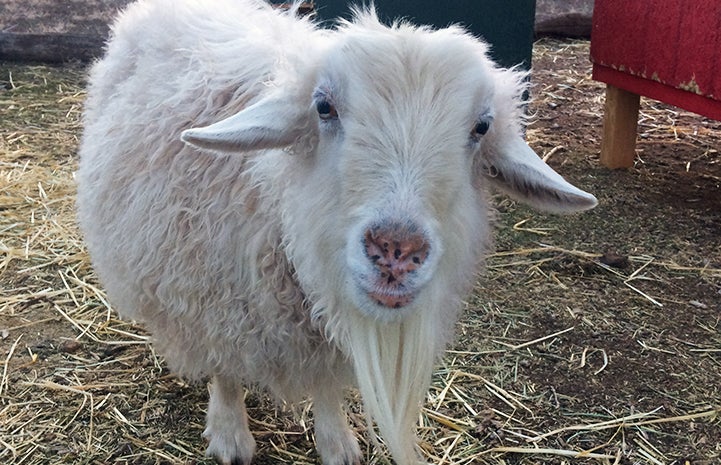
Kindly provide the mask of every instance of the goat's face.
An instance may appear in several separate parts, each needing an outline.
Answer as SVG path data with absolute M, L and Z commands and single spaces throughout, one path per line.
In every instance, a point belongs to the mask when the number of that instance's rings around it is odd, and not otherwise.
M 447 338 L 464 294 L 470 288 L 488 236 L 485 184 L 494 184 L 512 195 L 544 210 L 571 211 L 593 207 L 596 199 L 566 182 L 533 153 L 521 138 L 520 98 L 523 76 L 517 72 L 498 70 L 486 57 L 486 45 L 455 29 L 432 31 L 405 26 L 385 28 L 370 13 L 338 31 L 318 61 L 293 85 L 283 87 L 234 116 L 206 128 L 185 131 L 183 139 L 195 145 L 218 150 L 250 150 L 291 147 L 284 164 L 281 200 L 287 250 L 302 285 L 329 333 L 353 359 L 361 393 L 398 463 L 409 463 L 414 452 L 408 432 L 415 419 L 435 358 Z
M 486 205 L 473 183 L 473 161 L 493 119 L 493 79 L 481 45 L 449 31 L 421 34 L 407 30 L 403 32 L 382 29 L 372 34 L 351 34 L 328 55 L 319 72 L 311 106 L 317 114 L 318 140 L 314 171 L 337 186 L 333 189 L 339 220 L 334 230 L 343 236 L 345 287 L 356 307 L 367 314 L 385 321 L 399 319 L 409 312 L 427 311 L 430 294 L 445 295 L 450 305 L 473 274 L 486 234 Z M 459 42 L 467 48 L 458 51 Z

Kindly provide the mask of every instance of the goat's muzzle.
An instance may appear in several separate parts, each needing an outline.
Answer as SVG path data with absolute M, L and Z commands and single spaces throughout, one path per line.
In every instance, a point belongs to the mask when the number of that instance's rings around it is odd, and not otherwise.
M 411 283 L 414 273 L 422 267 L 428 256 L 430 249 L 430 245 L 426 237 L 414 223 L 392 223 L 372 227 L 366 230 L 364 236 L 364 244 L 366 256 L 373 266 L 375 273 L 372 288 L 368 290 L 369 297 L 378 304 L 390 308 L 400 308 L 412 303 L 417 291 Z

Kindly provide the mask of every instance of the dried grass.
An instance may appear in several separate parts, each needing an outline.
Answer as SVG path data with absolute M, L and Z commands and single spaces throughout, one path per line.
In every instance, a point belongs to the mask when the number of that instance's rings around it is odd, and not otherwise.
M 501 199 L 499 251 L 488 258 L 489 274 L 471 300 L 459 330 L 459 342 L 449 350 L 438 370 L 420 419 L 421 446 L 430 461 L 439 464 L 552 464 L 593 463 L 708 464 L 721 460 L 720 326 L 718 302 L 689 290 L 687 283 L 721 289 L 721 255 L 700 257 L 686 253 L 655 255 L 650 245 L 628 255 L 625 268 L 604 264 L 598 241 L 574 242 L 574 234 L 585 227 L 584 218 L 556 220 L 535 216 Z M 204 445 L 200 437 L 206 400 L 205 386 L 189 386 L 168 372 L 140 326 L 117 319 L 95 278 L 73 219 L 75 157 L 83 92 L 83 70 L 75 66 L 56 68 L 0 63 L 0 120 L 0 283 L 0 326 L 3 367 L 0 383 L 0 462 L 17 465 L 58 463 L 123 464 L 212 463 L 202 458 Z M 263 394 L 252 390 L 247 396 L 252 428 L 259 442 L 258 463 L 316 463 L 308 404 L 293 408 L 273 405 Z M 602 93 L 585 68 L 569 67 L 563 60 L 586 58 L 588 42 L 543 41 L 535 47 L 535 60 L 560 61 L 558 72 L 540 76 L 535 107 L 554 109 L 578 99 L 580 116 L 599 124 Z M 682 127 L 683 121 L 666 110 L 644 107 L 642 123 L 647 142 L 667 141 L 669 134 L 699 149 L 700 158 L 716 156 L 703 130 Z M 529 138 L 551 164 L 560 160 L 583 171 L 591 169 L 585 158 L 571 160 L 572 141 L 554 139 L 544 112 L 538 109 L 537 122 L 529 130 Z M 627 373 L 628 390 L 615 381 L 623 377 L 623 358 L 645 357 L 651 364 L 650 353 L 669 365 L 653 364 L 661 382 L 665 365 L 690 381 L 684 391 Z M 669 334 L 654 318 L 654 309 L 677 311 L 689 308 L 689 333 Z M 389 463 L 362 437 L 368 463 Z M 631 333 L 631 349 L 615 347 L 613 337 Z M 355 405 L 349 413 L 363 436 L 363 415 Z M 690 170 L 700 159 L 688 161 Z

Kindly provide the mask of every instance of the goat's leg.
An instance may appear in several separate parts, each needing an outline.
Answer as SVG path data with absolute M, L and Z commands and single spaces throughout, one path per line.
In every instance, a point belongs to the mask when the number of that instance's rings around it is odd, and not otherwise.
M 333 387 L 330 381 L 328 385 L 320 386 L 313 396 L 313 411 L 314 415 L 316 448 L 324 465 L 360 465 L 361 459 L 361 453 L 358 441 L 348 423 L 347 417 L 343 408 L 343 391 L 341 387 Z
M 210 397 L 205 430 L 202 435 L 210 442 L 205 455 L 214 457 L 218 462 L 224 465 L 250 465 L 256 446 L 248 425 L 248 419 L 244 399 L 244 388 L 235 381 L 219 376 L 214 376 L 210 386 Z

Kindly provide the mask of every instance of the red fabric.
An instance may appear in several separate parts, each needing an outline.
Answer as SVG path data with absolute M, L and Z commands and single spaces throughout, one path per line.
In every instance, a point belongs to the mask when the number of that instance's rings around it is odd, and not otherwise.
M 618 0 L 595 0 L 591 49 L 591 58 L 594 64 L 594 79 L 646 96 L 682 107 L 715 119 L 721 119 L 721 0 L 658 0 L 640 1 Z

